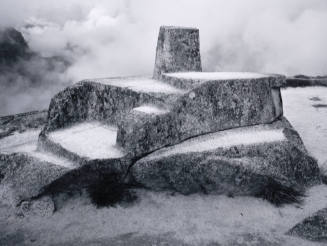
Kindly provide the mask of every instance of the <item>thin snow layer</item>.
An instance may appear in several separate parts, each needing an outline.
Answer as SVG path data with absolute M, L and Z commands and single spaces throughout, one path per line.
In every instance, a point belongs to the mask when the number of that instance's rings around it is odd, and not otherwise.
M 149 114 L 164 114 L 168 112 L 168 110 L 161 108 L 158 107 L 154 105 L 142 105 L 142 106 L 134 108 L 133 109 L 133 110 Z
M 314 107 L 314 105 L 327 105 L 327 87 L 305 87 L 303 88 L 288 88 L 282 90 L 282 94 L 284 114 L 298 132 L 303 140 L 305 145 L 310 153 L 317 158 L 320 166 L 326 168 L 327 168 L 327 154 L 326 150 L 327 142 L 327 107 Z
M 37 150 L 37 143 L 40 130 L 32 130 L 21 133 L 15 132 L 14 134 L 4 138 L 0 140 L 0 152 L 6 154 L 18 153 L 19 152 L 27 154 L 40 160 L 41 161 L 47 162 L 69 168 L 73 168 L 74 167 L 73 163 L 68 160 L 59 157 L 47 152 L 45 153 Z
M 92 159 L 103 159 L 118 158 L 123 156 L 124 154 L 122 150 L 116 146 L 117 127 L 104 125 L 98 122 L 83 122 L 85 123 L 78 124 L 68 128 L 58 130 L 53 132 L 49 134 L 50 139 L 55 142 L 59 144 L 64 148 L 80 156 L 85 157 Z
M 123 78 L 113 78 L 101 79 L 97 79 L 91 80 L 98 83 L 110 85 L 120 87 L 128 88 L 135 91 L 144 92 L 166 93 L 169 94 L 182 94 L 186 92 L 187 91 L 172 86 L 163 82 L 149 78 L 145 77 L 125 77 L 127 78 L 121 77 Z
M 145 235 L 143 242 L 135 245 L 151 245 L 146 236 L 161 236 L 168 239 L 172 237 L 192 245 L 217 245 L 275 245 L 300 246 L 321 245 L 285 235 L 288 230 L 298 223 L 318 210 L 327 206 L 327 186 L 321 185 L 309 189 L 301 206 L 289 205 L 278 208 L 261 199 L 249 197 L 238 197 L 232 198 L 222 195 L 212 195 L 196 194 L 185 196 L 179 194 L 171 195 L 170 193 L 145 191 L 141 190 L 137 191 L 139 198 L 138 202 L 128 207 L 119 206 L 99 209 L 85 202 L 84 198 L 72 201 L 49 218 L 38 217 L 17 219 L 3 219 L 4 222 L 9 221 L 11 231 L 33 231 L 33 236 L 41 235 L 37 238 L 38 245 L 46 245 L 50 242 L 60 245 L 77 245 L 83 241 L 82 245 L 91 244 L 95 242 L 105 245 L 110 241 L 114 245 L 131 245 L 134 237 Z M 111 241 L 115 236 L 117 241 Z
M 213 150 L 219 148 L 225 148 L 233 146 L 246 145 L 251 145 L 263 143 L 270 142 L 282 141 L 286 139 L 283 133 L 283 129 L 270 129 L 266 126 L 262 125 L 257 125 L 259 126 L 245 127 L 222 131 L 201 136 L 187 140 L 181 143 L 165 149 L 159 151 L 151 158 L 157 158 L 170 155 L 186 153 L 193 152 L 201 152 Z
M 268 77 L 269 75 L 247 72 L 180 72 L 176 73 L 167 73 L 164 75 L 183 79 L 206 80 L 223 80 L 244 79 L 254 79 Z

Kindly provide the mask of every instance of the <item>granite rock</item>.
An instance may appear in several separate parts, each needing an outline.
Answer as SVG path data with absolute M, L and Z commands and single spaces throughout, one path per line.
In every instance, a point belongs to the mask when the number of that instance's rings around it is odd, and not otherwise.
M 254 132 L 261 129 L 270 130 L 280 130 L 285 137 L 285 140 L 258 143 L 252 144 L 236 144 L 225 147 L 218 146 L 214 148 L 212 138 L 219 144 L 219 138 L 215 140 L 215 134 L 230 134 L 230 131 L 216 133 L 198 137 L 173 146 L 156 151 L 137 161 L 131 168 L 131 174 L 134 178 L 136 182 L 145 187 L 155 190 L 170 190 L 177 191 L 184 194 L 199 192 L 240 195 L 255 195 L 272 180 L 286 187 L 297 187 L 300 189 L 307 186 L 320 183 L 320 178 L 319 169 L 316 160 L 308 155 L 299 136 L 291 127 L 285 118 L 270 125 L 258 126 L 253 129 Z M 209 148 L 201 149 L 200 145 L 206 141 Z M 193 145 L 193 149 L 188 149 L 189 144 Z
M 293 227 L 287 234 L 290 235 L 300 237 L 311 241 L 322 242 L 327 243 L 327 208 L 320 210 L 311 216 L 305 219 L 301 222 Z
M 30 198 L 36 197 L 42 193 L 45 187 L 69 171 L 70 169 L 43 161 L 42 161 L 23 153 L 17 153 L 13 154 L 0 154 L 0 171 L 1 175 L 0 182 L 0 195 L 3 201 L 14 206 L 19 205 L 22 201 L 32 199 Z
M 143 104 L 154 103 L 162 104 L 165 98 L 165 95 L 152 93 L 148 93 L 136 91 L 127 88 L 119 87 L 87 81 L 82 81 L 60 92 L 55 96 L 52 99 L 50 103 L 47 122 L 43 132 L 52 131 L 79 122 L 87 120 L 96 120 L 108 122 L 110 124 L 116 124 L 120 120 L 123 113 Z
M 283 115 L 282 101 L 279 88 L 271 89 L 271 82 L 274 78 L 269 78 L 240 80 L 210 81 L 204 82 L 193 89 L 184 94 L 179 97 L 168 112 L 164 114 L 151 114 L 130 112 L 122 121 L 118 126 L 117 143 L 134 155 L 139 156 L 153 151 L 165 146 L 176 144 L 186 139 L 204 134 L 234 128 L 261 124 L 272 123 Z M 282 79 L 282 77 L 276 77 L 276 80 Z
M 199 35 L 199 30 L 194 28 L 185 28 L 177 27 L 163 26 L 160 28 L 157 46 L 154 72 L 153 76 L 155 79 L 159 79 L 163 73 L 171 72 L 190 71 L 202 71 L 201 62 L 200 52 Z

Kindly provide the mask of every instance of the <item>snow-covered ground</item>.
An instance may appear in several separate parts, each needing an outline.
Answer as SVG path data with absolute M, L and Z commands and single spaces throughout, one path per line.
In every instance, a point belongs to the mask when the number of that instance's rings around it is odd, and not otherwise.
M 166 83 L 160 81 L 145 77 L 130 77 L 128 78 L 121 78 L 95 79 L 91 81 L 98 82 L 98 83 L 111 85 L 119 87 L 125 87 L 136 91 L 145 92 L 151 92 L 175 94 L 181 94 L 185 93 L 185 91 L 181 89 L 172 86 Z
M 113 126 L 104 125 L 98 122 L 84 122 L 75 125 L 71 127 L 58 130 L 50 133 L 49 136 L 50 139 L 59 144 L 66 149 L 83 157 L 86 157 L 92 159 L 101 159 L 118 158 L 124 156 L 122 149 L 116 146 L 117 128 Z
M 245 79 L 262 78 L 267 77 L 270 75 L 256 73 L 246 72 L 179 72 L 177 73 L 166 73 L 165 75 L 172 77 L 180 78 L 185 79 L 206 80 L 220 80 L 239 79 Z
M 322 167 L 327 168 L 327 154 L 326 150 L 327 144 L 327 87 L 306 87 L 302 88 L 288 88 L 282 90 L 282 94 L 284 114 L 301 136 L 302 139 L 309 152 L 318 159 L 319 165 Z
M 324 245 L 310 242 L 284 235 L 291 227 L 316 211 L 326 206 L 327 202 L 327 186 L 316 186 L 308 191 L 303 205 L 299 207 L 292 205 L 277 208 L 264 200 L 248 197 L 240 197 L 230 198 L 225 196 L 196 194 L 187 196 L 162 192 L 153 192 L 142 190 L 138 190 L 139 201 L 127 207 L 121 206 L 97 209 L 90 203 L 85 196 L 71 201 L 49 218 L 30 217 L 18 219 L 9 214 L 0 214 L 0 228 L 7 221 L 5 235 L 16 235 L 23 232 L 25 245 L 49 245 L 49 241 L 56 245 L 143 245 L 181 245 L 181 242 L 192 245 L 206 245 L 213 242 L 220 243 L 210 245 L 229 245 L 282 246 L 286 245 L 297 246 Z M 171 243 L 161 244 L 153 239 L 160 237 Z M 141 242 L 132 238 L 141 237 Z M 179 243 L 172 243 L 179 239 Z

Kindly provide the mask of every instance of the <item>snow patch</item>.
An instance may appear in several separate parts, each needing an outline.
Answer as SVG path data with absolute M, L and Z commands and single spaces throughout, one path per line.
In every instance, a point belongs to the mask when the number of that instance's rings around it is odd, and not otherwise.
M 98 122 L 83 122 L 85 123 L 78 124 L 68 128 L 58 130 L 50 133 L 49 138 L 53 141 L 59 144 L 64 148 L 83 157 L 86 157 L 92 159 L 102 159 L 119 158 L 123 156 L 124 154 L 122 150 L 116 146 L 117 129 L 116 127 L 104 125 Z
M 193 152 L 200 152 L 213 150 L 219 148 L 224 148 L 241 145 L 251 145 L 263 143 L 270 142 L 282 141 L 286 139 L 283 133 L 283 129 L 268 129 L 268 126 L 261 125 L 259 126 L 255 126 L 238 128 L 229 130 L 221 131 L 214 133 L 208 134 L 187 140 L 181 143 L 167 148 L 162 150 L 158 150 L 157 154 L 150 158 L 157 158 L 170 155 L 186 153 Z
M 247 72 L 179 72 L 177 73 L 167 73 L 163 75 L 183 79 L 206 80 L 223 80 L 244 79 L 252 79 L 269 77 L 269 75 Z
M 154 92 L 159 93 L 178 94 L 182 94 L 187 92 L 183 90 L 172 86 L 160 81 L 144 77 L 130 77 L 122 78 L 124 77 L 120 78 L 112 78 L 96 79 L 92 80 L 92 81 L 103 84 L 109 85 L 126 88 L 136 91 L 143 92 Z
M 281 90 L 284 108 L 284 114 L 293 126 L 299 133 L 306 147 L 311 154 L 318 159 L 319 166 L 323 166 L 327 169 L 327 156 L 326 152 L 327 138 L 327 108 L 316 108 L 312 106 L 317 103 L 311 100 L 311 99 L 316 97 L 320 99 L 319 103 L 323 104 L 327 104 L 327 87 L 304 87 L 302 88 L 289 88 Z
M 167 110 L 162 108 L 160 108 L 154 105 L 142 105 L 142 106 L 134 108 L 133 109 L 133 110 L 149 114 L 164 114 L 170 111 Z

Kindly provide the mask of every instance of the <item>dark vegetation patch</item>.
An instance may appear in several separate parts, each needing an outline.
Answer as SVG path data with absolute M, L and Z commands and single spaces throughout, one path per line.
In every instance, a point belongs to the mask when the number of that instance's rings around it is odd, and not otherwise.
M 314 97 L 312 97 L 308 100 L 315 101 L 321 101 L 321 98 L 320 98 L 316 96 Z
M 301 203 L 304 196 L 304 191 L 293 187 L 284 185 L 281 183 L 271 178 L 268 178 L 267 182 L 258 188 L 257 192 L 255 193 L 255 197 L 261 198 L 268 201 L 277 206 L 281 206 L 285 204 L 297 203 Z
M 94 181 L 91 185 L 88 186 L 87 191 L 91 199 L 92 203 L 98 207 L 114 206 L 121 203 L 125 204 L 134 202 L 137 198 L 134 192 L 131 191 L 129 186 L 121 181 L 120 175 L 118 175 L 115 173 L 111 173 L 109 174 L 105 174 L 101 175 L 99 179 Z
M 327 104 L 313 104 L 312 106 L 315 108 L 327 108 Z

